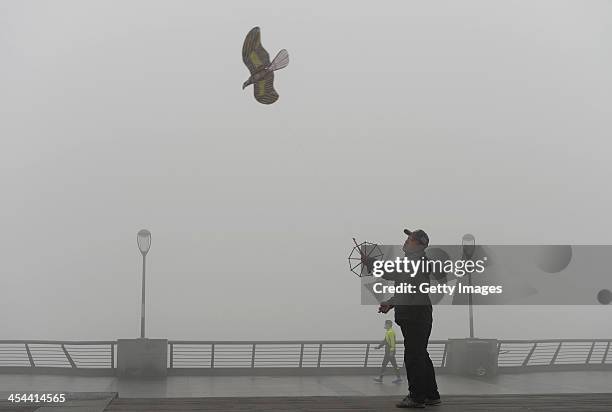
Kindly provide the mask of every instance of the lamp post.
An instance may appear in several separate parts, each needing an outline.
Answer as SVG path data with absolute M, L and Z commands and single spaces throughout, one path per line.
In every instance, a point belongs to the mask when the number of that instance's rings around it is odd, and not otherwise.
M 140 337 L 143 338 L 145 337 L 145 282 L 146 260 L 146 256 L 150 248 L 151 244 L 151 231 L 143 229 L 138 232 L 137 237 L 137 244 L 140 251 L 142 255 L 143 260 L 142 267 L 142 287 L 141 310 L 141 333 Z
M 462 258 L 465 260 L 471 260 L 475 252 L 475 237 L 471 234 L 465 234 L 462 238 Z M 473 307 L 473 298 L 471 290 L 472 282 L 471 273 L 468 273 L 468 284 L 470 287 L 470 291 L 468 295 L 469 319 L 469 324 L 470 338 L 474 338 L 474 330 Z

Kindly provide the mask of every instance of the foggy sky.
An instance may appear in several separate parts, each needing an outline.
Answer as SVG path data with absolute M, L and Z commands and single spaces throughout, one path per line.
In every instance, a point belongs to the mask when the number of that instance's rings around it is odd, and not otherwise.
M 346 265 L 353 238 L 391 244 L 403 242 L 403 227 L 426 229 L 433 244 L 457 243 L 469 231 L 482 244 L 610 244 L 609 191 L 612 78 L 612 5 L 605 1 L 463 1 L 459 2 L 285 1 L 5 1 L 0 4 L 0 174 L 1 188 L 0 339 L 110 339 L 139 336 L 140 255 L 136 247 L 136 231 L 145 227 L 153 233 L 147 282 L 147 335 L 180 339 L 360 339 L 380 336 L 383 320 L 373 307 L 360 305 L 359 284 Z M 610 307 L 585 308 L 477 308 L 477 335 L 502 338 L 609 337 Z M 271 54 L 287 48 L 292 62 L 274 78 L 280 100 L 272 106 L 259 105 L 242 85 L 249 75 L 241 60 L 242 42 L 250 27 L 261 26 L 263 44 Z M 466 308 L 436 308 L 433 338 L 460 337 L 467 333 Z

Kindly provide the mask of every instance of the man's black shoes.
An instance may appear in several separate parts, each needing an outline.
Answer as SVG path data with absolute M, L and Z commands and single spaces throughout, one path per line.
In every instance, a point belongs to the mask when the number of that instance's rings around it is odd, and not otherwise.
M 417 401 L 413 399 L 409 396 L 406 396 L 402 401 L 396 404 L 396 408 L 418 409 L 422 409 L 426 406 L 433 406 L 441 404 L 441 397 L 433 398 L 427 398 L 422 402 Z
M 418 402 L 414 400 L 408 396 L 406 396 L 402 401 L 396 404 L 397 409 L 398 408 L 417 409 L 421 409 L 425 408 L 425 403 L 421 402 Z
M 424 403 L 428 406 L 432 406 L 441 404 L 441 398 L 439 397 L 437 398 L 426 398 Z

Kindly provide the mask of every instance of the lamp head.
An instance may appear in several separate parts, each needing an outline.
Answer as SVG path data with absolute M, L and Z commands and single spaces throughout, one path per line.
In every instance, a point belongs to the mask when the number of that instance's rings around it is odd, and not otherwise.
M 462 247 L 463 257 L 467 259 L 471 259 L 475 252 L 476 247 L 475 243 L 475 239 L 474 235 L 470 234 L 465 234 L 462 238 Z
M 140 251 L 143 255 L 147 254 L 150 248 L 151 244 L 151 233 L 149 230 L 143 229 L 138 232 L 137 237 L 137 243 Z

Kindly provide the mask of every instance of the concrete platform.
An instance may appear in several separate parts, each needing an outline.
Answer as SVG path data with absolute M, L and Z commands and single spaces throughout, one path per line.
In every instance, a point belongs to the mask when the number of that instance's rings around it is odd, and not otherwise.
M 383 411 L 399 411 L 394 405 L 398 401 L 398 397 L 368 397 L 354 396 L 352 397 L 291 397 L 215 398 L 193 398 L 141 399 L 135 398 L 115 399 L 106 410 L 110 412 L 144 411 L 153 412 L 200 411 L 232 412 L 247 411 L 276 412 L 297 411 L 335 412 L 342 411 L 364 412 Z M 609 412 L 612 407 L 612 394 L 552 394 L 548 395 L 485 395 L 451 396 L 443 398 L 443 404 L 426 408 L 438 412 L 462 412 L 466 411 L 487 412 L 531 411 L 550 412 L 576 411 Z
M 0 375 L 0 392 L 14 391 L 19 392 L 43 391 L 64 392 L 116 392 L 120 398 L 137 398 L 230 397 L 269 397 L 350 396 L 387 396 L 400 397 L 408 392 L 406 383 L 398 385 L 390 383 L 391 377 L 383 384 L 374 383 L 371 376 L 304 376 L 300 377 L 234 376 L 173 376 L 165 378 L 141 380 L 110 377 L 93 377 L 46 375 L 21 375 Z M 550 372 L 500 375 L 490 381 L 450 375 L 441 375 L 437 377 L 440 391 L 444 395 L 472 395 L 576 393 L 612 393 L 612 371 L 598 371 L 576 372 Z

